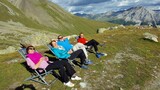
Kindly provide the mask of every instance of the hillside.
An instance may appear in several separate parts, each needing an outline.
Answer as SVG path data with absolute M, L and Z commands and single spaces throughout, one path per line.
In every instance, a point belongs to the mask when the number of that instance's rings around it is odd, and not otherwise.
M 0 35 L 1 33 L 0 44 L 1 44 L 0 49 L 8 48 L 10 46 L 14 46 L 11 48 L 14 48 L 18 46 L 19 44 L 19 42 L 24 41 L 25 38 L 30 37 L 29 35 L 37 35 L 37 33 L 40 33 L 40 35 L 36 37 L 39 37 L 42 33 L 42 35 L 45 34 L 45 35 L 51 37 L 49 38 L 54 38 L 55 33 L 60 34 L 66 35 L 73 34 L 77 34 L 80 32 L 84 32 L 87 34 L 89 34 L 96 33 L 96 29 L 100 27 L 107 27 L 113 24 L 106 23 L 102 23 L 89 20 L 80 18 L 73 15 L 65 11 L 61 8 L 55 4 L 47 0 L 1 0 L 0 3 Z
M 14 90 L 24 85 L 30 85 L 39 90 L 45 89 L 46 90 L 76 90 L 74 89 L 81 90 L 159 90 L 160 70 L 160 43 L 156 43 L 149 40 L 147 40 L 143 39 L 143 35 L 146 31 L 147 32 L 154 34 L 160 37 L 160 30 L 158 29 L 139 29 L 132 27 L 126 27 L 125 29 L 123 28 L 119 28 L 115 30 L 108 30 L 101 34 L 95 34 L 87 35 L 88 40 L 93 38 L 102 43 L 106 42 L 105 46 L 101 47 L 99 45 L 99 52 L 104 52 L 108 54 L 108 56 L 106 57 L 96 58 L 94 54 L 93 53 L 89 53 L 89 58 L 95 63 L 91 65 L 89 65 L 89 69 L 87 70 L 82 69 L 77 66 L 75 67 L 75 71 L 76 69 L 78 75 L 82 77 L 82 81 L 72 81 L 76 84 L 74 88 L 69 88 L 65 86 L 58 80 L 57 80 L 55 84 L 51 85 L 50 87 L 31 81 L 22 81 L 24 80 L 31 75 L 29 73 L 23 65 L 24 61 L 22 57 L 20 56 L 18 52 L 17 52 L 10 54 L 6 54 L 1 57 L 0 58 L 1 63 L 0 64 L 0 86 L 1 84 L 0 90 Z M 42 47 L 37 47 L 37 50 L 42 53 L 48 56 L 53 58 L 52 54 L 48 51 L 49 49 L 45 46 L 40 46 Z M 49 82 L 52 78 L 53 79 L 51 75 L 46 78 Z M 157 41 L 160 41 L 159 37 Z M 76 42 L 71 42 L 74 43 Z
M 145 39 L 144 38 L 143 34 L 147 32 L 155 35 L 158 37 L 160 37 L 160 28 L 145 27 L 141 28 L 142 27 L 127 26 L 119 27 L 114 24 L 98 22 L 82 18 L 72 15 L 65 11 L 63 9 L 47 0 L 0 0 L 0 59 L 0 90 L 64 90 L 159 90 L 160 86 L 160 43 Z M 92 39 L 96 40 L 104 46 L 98 46 L 99 52 L 103 52 L 108 54 L 106 57 L 96 58 L 95 54 L 89 52 L 89 57 L 94 63 L 88 66 L 88 70 L 81 69 L 79 66 L 74 66 L 78 76 L 82 77 L 82 81 L 72 81 L 76 85 L 72 88 L 67 87 L 64 85 L 58 79 L 53 85 L 49 86 L 43 85 L 39 83 L 31 81 L 23 81 L 31 75 L 29 71 L 26 70 L 26 66 L 25 61 L 22 57 L 17 50 L 20 48 L 19 43 L 31 44 L 36 46 L 36 50 L 48 57 L 52 60 L 56 59 L 54 55 L 50 52 L 46 45 L 51 39 L 56 38 L 58 34 L 66 35 L 79 34 L 80 32 L 84 33 L 88 40 Z M 100 34 L 96 34 L 97 28 L 102 28 L 106 28 L 110 27 L 111 29 L 107 30 Z M 52 80 L 54 76 L 50 75 L 44 79 L 48 81 Z M 70 42 L 74 44 L 76 43 L 74 38 L 72 38 Z M 114 29 L 112 26 L 118 27 Z M 159 42 L 160 38 L 158 38 Z

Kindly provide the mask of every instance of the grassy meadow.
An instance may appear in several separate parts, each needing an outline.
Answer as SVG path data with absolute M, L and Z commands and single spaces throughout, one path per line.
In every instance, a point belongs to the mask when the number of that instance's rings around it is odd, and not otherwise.
M 23 84 L 28 85 L 32 84 L 37 90 L 93 90 L 158 90 L 159 86 L 160 74 L 159 68 L 160 70 L 160 43 L 156 43 L 152 41 L 146 40 L 143 39 L 143 33 L 148 32 L 156 35 L 160 37 L 160 30 L 158 29 L 138 29 L 134 27 L 128 27 L 124 28 L 119 28 L 116 30 L 112 30 L 106 31 L 102 34 L 88 34 L 85 36 L 89 39 L 94 39 L 100 42 L 100 43 L 104 43 L 106 44 L 102 47 L 99 46 L 99 52 L 104 52 L 108 54 L 108 56 L 99 58 L 96 58 L 94 54 L 93 53 L 89 53 L 89 58 L 95 63 L 91 65 L 89 65 L 89 69 L 87 70 L 82 69 L 77 66 L 76 65 L 75 69 L 77 72 L 77 74 L 83 78 L 82 81 L 72 81 L 76 84 L 74 88 L 69 88 L 65 86 L 58 80 L 57 79 L 56 83 L 50 86 L 46 86 L 32 81 L 26 81 L 24 82 L 25 79 L 30 76 L 30 74 L 25 68 L 22 64 L 24 61 L 22 57 L 20 56 L 18 52 L 13 53 L 4 55 L 1 55 L 0 60 L 0 71 L 1 69 L 0 76 L 0 90 L 15 90 L 15 89 Z M 45 46 L 39 46 L 41 47 L 37 47 L 37 50 L 49 56 L 50 57 L 52 57 L 52 54 L 49 54 L 45 52 L 49 49 Z M 79 83 L 84 82 L 86 83 L 86 87 L 82 88 L 79 84 Z M 50 74 L 47 78 L 48 82 L 49 81 L 54 78 Z M 73 38 L 72 42 L 75 43 Z M 158 38 L 159 42 L 160 38 Z

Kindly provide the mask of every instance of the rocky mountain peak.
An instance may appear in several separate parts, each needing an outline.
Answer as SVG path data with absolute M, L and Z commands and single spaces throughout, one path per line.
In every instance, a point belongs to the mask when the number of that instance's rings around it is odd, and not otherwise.
M 151 25 L 156 26 L 156 23 L 160 21 L 159 17 L 157 16 L 160 16 L 159 13 L 155 13 L 157 12 L 144 8 L 146 7 L 140 6 L 136 6 L 138 7 L 132 7 L 126 10 L 117 11 L 115 12 L 111 11 L 104 13 L 98 14 L 91 17 L 88 15 L 81 16 L 84 17 L 97 20 L 100 21 L 108 21 L 114 23 L 122 24 L 127 25 L 133 24 L 142 25 Z
M 117 15 L 116 17 L 120 19 L 124 19 L 126 21 L 130 21 L 140 24 L 144 22 L 150 25 L 155 25 L 156 23 L 155 19 L 153 15 L 154 15 L 154 12 L 151 11 L 146 9 L 147 8 L 145 8 L 141 6 L 137 6 L 139 7 L 134 7 L 124 11 L 123 13 Z

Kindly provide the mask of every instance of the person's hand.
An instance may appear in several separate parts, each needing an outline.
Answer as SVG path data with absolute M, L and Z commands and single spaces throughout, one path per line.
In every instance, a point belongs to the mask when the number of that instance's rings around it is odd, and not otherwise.
M 49 57 L 44 56 L 44 60 L 49 61 L 48 58 Z
M 73 53 L 73 51 L 71 50 L 69 50 L 68 53 L 69 54 Z
M 46 57 L 41 57 L 40 61 L 41 59 L 42 61 L 45 60 Z

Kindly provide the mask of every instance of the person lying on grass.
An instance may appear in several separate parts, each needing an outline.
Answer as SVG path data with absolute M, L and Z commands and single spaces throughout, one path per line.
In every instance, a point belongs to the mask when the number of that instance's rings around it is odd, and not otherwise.
M 81 68 L 85 69 L 89 68 L 85 65 L 85 61 L 86 57 L 82 49 L 80 49 L 76 51 L 69 51 L 69 52 L 64 49 L 63 47 L 58 45 L 56 40 L 52 40 L 50 44 L 52 47 L 51 49 L 54 53 L 57 58 L 62 59 L 74 60 L 76 58 L 80 58 L 80 60 Z
M 74 45 L 71 44 L 68 37 L 64 37 L 61 35 L 60 35 L 56 38 L 58 39 L 57 42 L 58 45 L 63 46 L 66 51 L 71 52 L 69 51 L 73 52 L 76 51 L 80 49 L 82 49 L 86 57 L 85 62 L 87 64 L 92 64 L 92 62 L 88 57 L 88 55 L 85 45 L 84 45 L 81 43 L 77 43 Z
M 80 33 L 78 39 L 77 37 L 77 42 L 81 43 L 87 46 L 88 46 L 92 47 L 88 49 L 92 50 L 90 49 L 92 49 L 93 46 L 94 48 L 94 50 L 97 58 L 100 58 L 100 56 L 106 56 L 107 54 L 102 53 L 98 53 L 98 48 L 99 42 L 97 42 L 97 41 L 93 39 L 89 40 L 89 41 L 85 38 L 83 33 Z
M 65 85 L 69 87 L 73 87 L 74 85 L 70 80 L 69 78 L 71 78 L 71 80 L 81 80 L 81 78 L 75 75 L 76 71 L 74 69 L 68 62 L 63 60 L 61 61 L 59 61 L 59 60 L 52 63 L 49 63 L 48 57 L 44 57 L 43 55 L 36 51 L 35 52 L 35 48 L 33 46 L 29 46 L 26 48 L 27 56 L 26 54 L 27 60 L 27 64 L 33 69 L 42 68 L 48 71 L 51 70 L 55 70 L 55 69 L 59 71 L 59 76 L 60 74 L 61 79 L 64 84 Z

